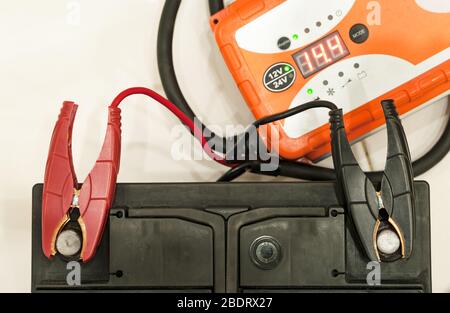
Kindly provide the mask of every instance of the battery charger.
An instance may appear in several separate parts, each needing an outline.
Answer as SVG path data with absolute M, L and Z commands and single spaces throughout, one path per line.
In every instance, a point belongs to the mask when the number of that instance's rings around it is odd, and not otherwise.
M 286 110 L 316 99 L 332 101 L 347 112 L 345 117 L 349 139 L 353 141 L 362 138 L 384 124 L 383 114 L 379 106 L 381 99 L 394 99 L 400 113 L 405 114 L 450 92 L 450 2 L 414 0 L 403 1 L 335 0 L 238 0 L 211 18 L 211 25 L 221 52 L 242 94 L 257 119 Z M 330 153 L 330 139 L 326 123 L 328 119 L 327 112 L 316 111 L 273 123 L 277 131 L 270 134 L 269 140 L 277 136 L 280 155 L 287 159 L 299 159 L 305 157 L 314 161 Z

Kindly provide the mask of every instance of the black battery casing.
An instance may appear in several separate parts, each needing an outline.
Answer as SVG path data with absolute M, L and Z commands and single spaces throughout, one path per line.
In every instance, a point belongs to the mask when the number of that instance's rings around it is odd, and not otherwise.
M 81 286 L 68 286 L 67 277 L 72 269 L 58 257 L 48 261 L 41 250 L 41 216 L 42 184 L 33 187 L 32 271 L 32 292 L 86 291 L 163 292 L 226 292 L 230 293 L 279 292 L 431 292 L 430 195 L 428 183 L 415 181 L 416 203 L 413 253 L 410 259 L 380 264 L 370 263 L 359 246 L 334 183 L 324 183 L 236 183 L 174 184 L 118 184 L 110 218 L 95 258 L 80 268 Z M 260 243 L 275 242 L 271 245 L 273 261 L 266 264 L 259 263 L 255 245 Z

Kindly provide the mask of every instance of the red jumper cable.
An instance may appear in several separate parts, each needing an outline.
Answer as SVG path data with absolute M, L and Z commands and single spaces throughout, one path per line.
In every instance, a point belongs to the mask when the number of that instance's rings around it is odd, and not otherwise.
M 74 170 L 72 158 L 71 143 L 73 124 L 78 106 L 73 102 L 64 102 L 63 106 L 53 133 L 46 167 L 42 205 L 42 246 L 44 254 L 49 258 L 59 254 L 65 258 L 86 262 L 92 259 L 101 240 L 104 229 L 114 197 L 117 178 L 120 165 L 121 141 L 121 111 L 118 106 L 129 96 L 139 94 L 149 96 L 170 110 L 182 123 L 186 125 L 201 143 L 203 148 L 212 159 L 226 166 L 233 167 L 211 149 L 200 128 L 179 109 L 172 103 L 157 93 L 147 88 L 138 87 L 125 90 L 116 97 L 109 108 L 108 126 L 104 143 L 99 158 L 83 184 L 79 184 Z

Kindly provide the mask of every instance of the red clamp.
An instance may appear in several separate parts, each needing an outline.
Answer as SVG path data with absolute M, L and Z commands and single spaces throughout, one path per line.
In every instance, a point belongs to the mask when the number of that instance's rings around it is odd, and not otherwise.
M 101 239 L 109 214 L 109 210 L 114 198 L 117 177 L 120 164 L 121 140 L 121 112 L 119 108 L 109 107 L 108 126 L 105 141 L 99 157 L 94 167 L 82 185 L 78 183 L 73 167 L 71 146 L 73 125 L 78 105 L 72 102 L 65 102 L 62 108 L 52 136 L 46 168 L 42 207 L 42 247 L 45 254 L 49 259 L 59 253 L 65 257 L 75 258 L 84 262 L 88 261 L 93 257 Z

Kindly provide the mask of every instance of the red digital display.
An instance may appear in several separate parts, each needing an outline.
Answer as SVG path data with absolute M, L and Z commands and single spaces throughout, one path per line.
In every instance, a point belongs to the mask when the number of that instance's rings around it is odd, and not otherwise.
M 348 56 L 350 53 L 347 47 L 343 41 L 338 31 L 331 34 L 312 44 L 293 55 L 293 57 L 305 79 L 325 68 Z

